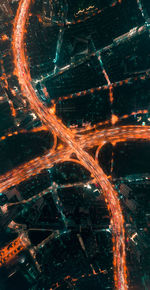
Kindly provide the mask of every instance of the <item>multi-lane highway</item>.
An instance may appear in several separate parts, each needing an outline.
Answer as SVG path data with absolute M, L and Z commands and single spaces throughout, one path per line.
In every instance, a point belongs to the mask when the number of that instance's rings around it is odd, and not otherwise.
M 87 152 L 84 151 L 79 142 L 75 140 L 75 136 L 55 115 L 55 114 L 41 103 L 32 85 L 32 82 L 28 65 L 25 55 L 24 42 L 26 23 L 30 10 L 31 0 L 24 0 L 19 2 L 19 6 L 15 20 L 14 24 L 13 39 L 12 37 L 13 45 L 14 62 L 15 68 L 15 73 L 17 76 L 21 87 L 22 93 L 26 98 L 30 105 L 32 110 L 34 110 L 42 122 L 42 123 L 46 125 L 48 129 L 54 131 L 57 135 L 60 138 L 67 143 L 74 153 L 75 152 L 78 158 L 81 162 L 91 173 L 95 178 L 97 183 L 99 183 L 103 191 L 104 195 L 111 217 L 111 222 L 113 231 L 113 253 L 114 275 L 115 285 L 116 289 L 127 289 L 126 268 L 125 245 L 124 219 L 117 194 L 107 177 L 104 173 L 102 169 Z
M 84 135 L 78 135 L 65 126 L 61 120 L 57 118 L 54 110 L 47 107 L 41 102 L 37 95 L 33 85 L 28 62 L 26 57 L 24 44 L 25 40 L 26 27 L 26 23 L 29 15 L 32 2 L 31 0 L 20 0 L 14 23 L 12 39 L 12 48 L 14 60 L 14 73 L 18 78 L 22 94 L 25 97 L 31 108 L 38 116 L 42 123 L 47 129 L 55 134 L 66 144 L 63 148 L 47 152 L 42 156 L 34 159 L 16 168 L 0 177 L 0 190 L 4 191 L 10 187 L 16 185 L 34 175 L 38 174 L 45 168 L 49 168 L 56 163 L 70 160 L 71 153 L 76 153 L 80 164 L 86 168 L 94 179 L 100 186 L 103 192 L 105 201 L 109 210 L 112 229 L 113 255 L 114 276 L 115 288 L 118 289 L 124 290 L 128 288 L 127 277 L 127 271 L 125 245 L 125 238 L 124 219 L 117 192 L 114 189 L 108 178 L 99 165 L 85 150 L 88 147 L 101 146 L 108 141 L 114 144 L 118 142 L 124 142 L 130 140 L 144 139 L 149 140 L 150 138 L 150 127 L 146 126 L 131 126 L 113 127 L 101 130 L 97 130 L 85 133 Z

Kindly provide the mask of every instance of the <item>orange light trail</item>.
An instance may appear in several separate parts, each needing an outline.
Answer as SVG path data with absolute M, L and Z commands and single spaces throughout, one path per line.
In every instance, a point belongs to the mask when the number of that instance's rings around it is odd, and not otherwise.
M 17 75 L 21 88 L 22 93 L 26 98 L 29 103 L 32 110 L 34 110 L 42 122 L 47 128 L 48 130 L 53 132 L 71 148 L 70 150 L 76 154 L 82 165 L 88 170 L 89 170 L 103 190 L 104 197 L 111 217 L 113 249 L 114 280 L 116 289 L 125 290 L 128 288 L 127 283 L 127 274 L 125 248 L 125 240 L 124 219 L 117 193 L 99 165 L 95 161 L 83 148 L 85 144 L 81 139 L 77 141 L 75 136 L 72 131 L 67 128 L 55 115 L 55 110 L 51 111 L 40 102 L 32 85 L 32 81 L 29 70 L 25 52 L 24 41 L 26 30 L 26 22 L 28 18 L 30 7 L 33 1 L 29 0 L 21 0 L 17 12 L 15 19 L 12 40 L 12 45 L 15 69 L 15 74 Z M 126 138 L 128 140 L 131 136 L 131 131 L 129 127 L 125 127 L 121 137 L 119 132 L 120 128 L 113 128 L 109 130 L 105 130 L 102 135 L 99 131 L 92 140 L 93 145 L 97 137 L 103 140 L 121 140 Z M 49 163 L 49 159 L 46 154 L 44 159 L 40 157 L 28 164 L 28 168 L 31 170 L 36 167 L 38 162 L 38 172 L 39 168 L 39 164 L 45 168 Z M 146 139 L 150 131 L 146 134 L 144 127 L 136 130 L 138 138 L 145 134 Z M 65 152 L 61 151 L 60 156 L 61 160 L 64 158 L 63 153 L 65 153 L 68 158 L 68 148 Z M 55 163 L 58 156 L 58 152 L 54 159 Z M 35 161 L 35 167 L 32 165 Z M 87 137 L 91 138 L 91 134 Z M 25 175 L 24 171 L 21 175 Z M 126 83 L 127 79 L 123 82 Z M 57 159 L 58 163 L 60 160 Z M 6 183 L 9 182 L 5 180 Z M 18 172 L 17 168 L 16 172 Z M 11 183 L 11 176 L 10 181 Z
M 114 277 L 115 285 L 116 289 L 127 289 L 126 272 L 125 245 L 124 220 L 122 212 L 118 198 L 117 193 L 113 188 L 103 171 L 88 153 L 87 153 L 80 147 L 80 143 L 76 142 L 73 133 L 67 128 L 64 125 L 61 121 L 57 119 L 55 115 L 49 112 L 47 108 L 39 101 L 38 97 L 31 84 L 31 78 L 30 74 L 25 57 L 24 42 L 25 27 L 28 16 L 31 3 L 31 0 L 22 0 L 19 4 L 14 24 L 13 38 L 13 51 L 15 68 L 15 72 L 18 77 L 22 92 L 26 97 L 31 107 L 41 119 L 42 123 L 46 125 L 48 129 L 54 131 L 63 141 L 67 142 L 82 163 L 91 173 L 96 179 L 96 180 L 100 185 L 103 191 L 105 199 L 107 202 L 108 208 L 111 214 L 112 219 L 113 235 L 113 251 Z
M 28 239 L 24 233 L 23 233 L 10 243 L 4 247 L 4 248 L 0 250 L 0 267 L 8 263 L 18 255 L 18 253 L 26 249 L 30 244 L 29 240 Z
M 118 87 L 122 86 L 126 84 L 131 84 L 133 82 L 140 80 L 144 80 L 148 78 L 150 78 L 150 71 L 148 68 L 148 70 L 141 74 L 136 76 L 127 78 L 121 81 L 112 82 L 111 84 L 107 84 L 102 86 L 92 88 L 75 93 L 65 96 L 59 97 L 57 102 L 60 101 L 75 98 L 73 97 L 85 96 L 83 95 L 94 93 L 95 91 L 108 90 L 113 90 L 114 87 Z M 113 102 L 112 98 L 112 94 L 111 97 L 111 99 Z
M 89 133 L 86 137 L 86 135 L 81 136 L 80 139 L 81 146 L 84 148 L 85 147 L 93 147 L 100 144 L 100 143 L 104 143 L 108 142 L 112 143 L 125 142 L 131 140 L 150 140 L 150 126 L 133 126 L 127 125 L 129 126 L 116 127 L 99 130 L 98 129 L 94 132 Z
M 17 167 L 3 175 L 0 176 L 0 191 L 3 192 L 5 191 L 12 186 L 13 186 L 17 185 L 34 176 L 38 174 L 43 170 L 47 168 L 48 169 L 54 165 L 55 163 L 62 162 L 68 160 L 69 157 L 72 151 L 67 148 L 63 148 L 63 150 L 58 150 L 57 152 L 53 152 L 53 154 L 51 151 L 46 153 L 42 156 L 34 159 L 28 162 Z
M 34 128 L 30 130 L 23 129 L 16 131 L 11 132 L 11 131 L 0 137 L 0 141 L 2 141 L 8 138 L 9 137 L 15 136 L 21 134 L 38 133 L 36 132 L 48 131 L 46 127 L 47 126 L 39 126 L 41 127 Z M 57 138 L 55 134 L 54 135 L 54 143 L 53 147 L 55 148 L 56 147 L 57 139 L 56 141 Z
M 40 157 L 36 157 L 28 162 L 21 165 L 0 176 L 0 190 L 1 192 L 5 191 L 12 186 L 17 185 L 26 180 L 38 174 L 46 168 L 50 168 L 55 164 L 69 160 L 70 160 L 70 154 L 71 156 L 72 150 L 65 146 L 61 144 L 56 148 L 58 149 L 53 151 L 47 152 Z M 90 148 L 95 146 L 99 146 L 99 151 L 102 146 L 108 142 L 115 144 L 115 143 L 128 141 L 131 140 L 135 141 L 136 140 L 150 140 L 150 126 L 124 126 L 117 128 L 109 128 L 101 130 L 96 130 L 96 131 L 79 137 L 80 145 L 83 148 Z M 43 131 L 43 127 L 38 127 L 41 128 Z M 73 162 L 76 160 L 72 160 Z M 6 138 L 6 136 L 3 137 Z M 37 129 L 39 128 L 34 128 Z

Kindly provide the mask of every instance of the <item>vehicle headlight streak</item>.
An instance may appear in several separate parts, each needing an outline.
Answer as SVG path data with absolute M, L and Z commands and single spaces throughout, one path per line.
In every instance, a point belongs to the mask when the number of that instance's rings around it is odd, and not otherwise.
M 43 103 L 39 99 L 32 85 L 32 80 L 30 74 L 29 68 L 25 54 L 24 40 L 25 36 L 26 21 L 28 17 L 31 4 L 32 4 L 32 0 L 21 0 L 19 5 L 15 19 L 12 40 L 12 47 L 14 59 L 15 70 L 15 74 L 17 75 L 21 88 L 22 93 L 26 98 L 30 104 L 31 108 L 38 116 L 44 125 L 51 131 L 55 132 L 56 135 L 68 144 L 72 151 L 76 154 L 82 165 L 90 171 L 92 176 L 95 178 L 97 183 L 101 186 L 108 209 L 110 213 L 111 219 L 112 230 L 113 252 L 114 276 L 115 288 L 124 290 L 128 288 L 127 283 L 127 273 L 125 251 L 125 240 L 124 219 L 117 193 L 113 188 L 107 177 L 104 173 L 102 169 L 92 157 L 84 150 L 80 140 L 76 141 L 74 133 L 66 127 L 64 125 L 49 108 L 45 107 Z M 105 141 L 105 134 L 103 134 L 102 141 Z M 105 131 L 107 134 L 107 128 Z M 93 137 L 93 143 L 94 141 L 94 135 Z M 115 134 L 117 135 L 117 131 Z

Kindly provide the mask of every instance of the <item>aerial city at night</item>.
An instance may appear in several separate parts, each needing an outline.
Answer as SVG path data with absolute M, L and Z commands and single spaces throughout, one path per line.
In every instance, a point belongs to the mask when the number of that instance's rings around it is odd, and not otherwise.
M 150 0 L 0 0 L 0 178 L 0 290 L 65 290 L 69 289 L 80 290 L 150 290 Z

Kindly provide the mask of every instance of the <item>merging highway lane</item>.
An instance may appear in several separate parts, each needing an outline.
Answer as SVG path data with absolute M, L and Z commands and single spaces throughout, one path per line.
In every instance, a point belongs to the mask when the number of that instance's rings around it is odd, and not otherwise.
M 114 277 L 115 285 L 116 289 L 127 289 L 126 268 L 125 247 L 125 243 L 124 220 L 122 212 L 118 198 L 117 193 L 113 188 L 107 177 L 99 166 L 89 154 L 84 151 L 80 145 L 80 142 L 76 142 L 75 137 L 71 131 L 59 120 L 57 118 L 50 110 L 41 103 L 32 85 L 32 82 L 28 65 L 25 55 L 24 42 L 26 23 L 30 10 L 31 0 L 24 0 L 20 1 L 16 16 L 15 18 L 13 36 L 12 40 L 14 59 L 15 69 L 15 73 L 17 76 L 21 87 L 22 93 L 26 98 L 30 104 L 31 108 L 36 112 L 43 124 L 47 126 L 48 129 L 55 132 L 57 136 L 67 143 L 76 154 L 79 159 L 84 166 L 88 169 L 95 178 L 97 183 L 99 183 L 103 191 L 111 217 L 112 230 L 113 234 L 113 255 L 114 273 Z
M 15 185 L 32 176 L 39 173 L 42 169 L 47 168 L 58 162 L 68 161 L 72 152 L 76 153 L 81 165 L 90 171 L 91 174 L 102 189 L 104 196 L 110 215 L 112 230 L 113 252 L 114 277 L 115 287 L 117 289 L 125 290 L 128 288 L 127 281 L 126 252 L 125 254 L 125 240 L 124 219 L 117 193 L 99 165 L 84 149 L 86 147 L 90 147 L 108 142 L 112 142 L 126 141 L 130 139 L 150 139 L 150 131 L 149 127 L 137 126 L 127 126 L 107 129 L 84 135 L 85 136 L 77 136 L 58 119 L 53 111 L 45 106 L 39 99 L 32 85 L 32 80 L 30 75 L 30 71 L 25 52 L 24 42 L 26 30 L 26 23 L 30 12 L 30 8 L 32 4 L 32 0 L 20 0 L 14 23 L 12 39 L 12 48 L 14 59 L 14 72 L 18 79 L 21 88 L 22 94 L 28 101 L 32 110 L 37 114 L 43 124 L 47 129 L 55 134 L 68 145 L 63 149 L 45 153 L 42 157 L 38 157 L 24 164 L 0 177 L 0 189 L 3 191 L 10 187 Z
M 50 168 L 55 164 L 69 160 L 71 155 L 73 151 L 69 146 L 62 146 L 62 148 L 54 150 L 52 149 L 41 156 L 33 159 L 27 162 L 22 164 L 0 176 L 0 191 L 3 192 L 13 186 L 17 185 L 26 180 L 40 173 L 43 169 Z M 91 148 L 95 146 L 99 146 L 98 153 L 102 146 L 108 142 L 112 143 L 114 145 L 119 142 L 142 140 L 150 140 L 150 126 L 124 126 L 117 128 L 110 128 L 103 130 L 99 130 L 89 133 L 89 132 L 85 134 L 78 139 L 82 148 Z

